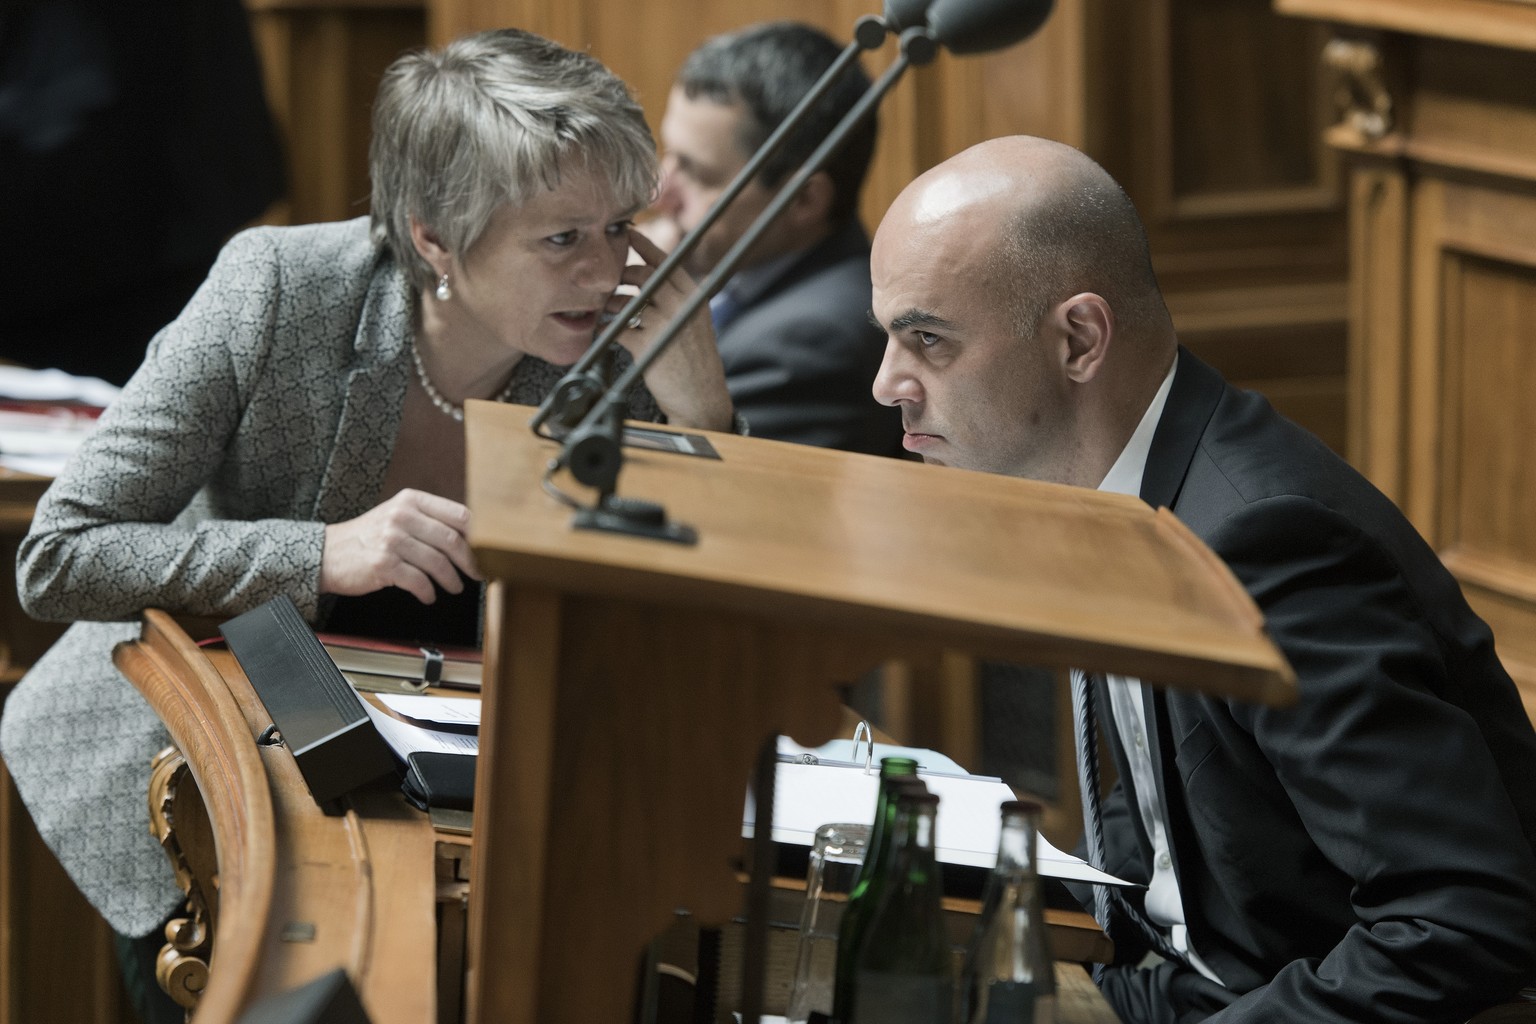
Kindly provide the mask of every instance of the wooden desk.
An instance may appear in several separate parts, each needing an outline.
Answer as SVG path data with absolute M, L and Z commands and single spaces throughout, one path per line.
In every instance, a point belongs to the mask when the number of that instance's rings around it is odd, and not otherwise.
M 169 616 L 149 611 L 141 641 L 118 648 L 117 663 L 164 718 L 207 800 L 219 881 L 212 963 L 195 1024 L 225 1024 L 256 1000 L 344 966 L 375 1024 L 412 1024 L 459 1019 L 454 1013 L 439 1014 L 438 1005 L 457 1006 L 455 993 L 439 993 L 435 979 L 441 967 L 432 955 L 433 907 L 440 884 L 461 894 L 463 886 L 433 867 L 468 855 L 464 842 L 442 838 L 386 784 L 358 791 L 345 816 L 326 817 L 308 796 L 288 749 L 255 743 L 268 720 L 235 659 L 223 648 L 200 649 Z M 1063 1024 L 1113 1024 L 1115 1017 L 1077 963 L 1060 963 L 1057 968 Z M 1051 912 L 1062 927 L 1078 927 L 1082 916 Z M 463 925 L 462 914 L 444 916 L 443 932 Z M 614 978 L 614 988 L 627 989 L 631 978 Z
M 1057 962 L 1056 975 L 1058 995 L 1057 1020 L 1064 1024 L 1118 1024 L 1120 1020 L 1097 989 L 1088 973 L 1080 964 Z
M 832 737 L 840 718 L 836 686 L 886 659 L 953 648 L 1019 663 L 1119 671 L 1231 696 L 1280 703 L 1294 698 L 1294 676 L 1262 631 L 1262 618 L 1228 569 L 1166 511 L 1155 512 L 1134 498 L 709 432 L 718 460 L 631 450 L 621 489 L 626 496 L 657 499 L 701 534 L 695 547 L 571 529 L 570 510 L 538 486 L 555 446 L 529 435 L 527 408 L 471 401 L 466 413 L 471 544 L 488 579 L 486 673 L 470 927 L 469 1020 L 502 1024 L 573 1021 L 607 1024 L 627 1019 L 633 998 L 623 989 L 592 985 L 592 977 L 632 977 L 640 952 L 682 906 L 708 927 L 738 913 L 741 796 L 760 746 L 773 731 L 814 746 Z

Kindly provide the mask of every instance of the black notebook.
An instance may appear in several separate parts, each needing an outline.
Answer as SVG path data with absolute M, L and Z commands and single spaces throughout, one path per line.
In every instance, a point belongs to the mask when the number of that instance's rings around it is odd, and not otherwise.
M 421 810 L 429 810 L 433 808 L 470 811 L 473 805 L 476 765 L 476 755 L 429 751 L 415 751 L 407 756 L 408 769 L 402 787 L 407 799 Z

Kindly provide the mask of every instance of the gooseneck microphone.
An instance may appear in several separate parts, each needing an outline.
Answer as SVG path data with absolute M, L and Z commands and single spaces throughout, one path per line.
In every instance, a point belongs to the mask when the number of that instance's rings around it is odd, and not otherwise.
M 543 425 L 565 440 L 559 456 L 550 463 L 544 485 L 563 467 L 579 482 L 599 492 L 591 507 L 579 507 L 573 525 L 687 543 L 697 540 L 692 528 L 669 522 L 662 507 L 649 501 L 617 498 L 615 491 L 623 462 L 621 420 L 627 394 L 683 328 L 735 272 L 747 252 L 856 127 L 867 118 L 910 66 L 931 63 L 941 45 L 958 54 L 978 53 L 1010 46 L 1036 31 L 1052 9 L 1053 0 L 886 0 L 882 19 L 866 16 L 856 24 L 854 41 L 771 136 L 700 222 L 681 242 L 540 407 L 531 424 L 536 433 Z M 642 355 L 606 391 L 593 368 L 626 323 L 697 244 L 699 238 L 748 183 L 770 155 L 861 50 L 878 48 L 888 31 L 899 33 L 900 55 L 867 90 L 670 319 Z
M 1030 36 L 1040 28 L 1052 9 L 1052 0 L 934 0 L 926 6 L 926 25 L 935 42 L 955 55 L 975 54 L 1005 48 Z M 900 0 L 890 0 L 889 6 Z

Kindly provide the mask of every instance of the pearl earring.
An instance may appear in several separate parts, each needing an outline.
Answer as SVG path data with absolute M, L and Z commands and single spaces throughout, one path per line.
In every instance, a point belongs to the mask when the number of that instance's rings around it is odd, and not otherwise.
M 435 295 L 438 301 L 446 302 L 452 298 L 452 292 L 449 285 L 449 278 L 447 274 L 443 274 L 439 280 L 435 290 Z

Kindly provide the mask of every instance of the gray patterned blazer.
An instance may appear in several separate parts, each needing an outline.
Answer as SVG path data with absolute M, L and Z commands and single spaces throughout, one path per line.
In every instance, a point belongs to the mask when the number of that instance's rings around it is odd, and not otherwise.
M 366 218 L 338 224 L 256 229 L 236 235 L 183 313 L 153 340 L 144 364 L 43 499 L 18 558 L 18 587 L 27 611 L 40 618 L 76 622 L 17 685 L 0 718 L 0 749 L 40 833 L 86 896 L 120 934 L 142 935 L 157 927 L 180 899 L 166 858 L 147 831 L 148 758 L 169 740 L 157 718 L 109 660 L 113 645 L 138 634 L 133 619 L 147 606 L 201 615 L 233 615 L 285 593 L 312 622 L 323 609 L 318 587 L 325 524 L 353 519 L 378 503 L 411 371 L 409 347 L 416 298 L 393 258 L 370 243 Z M 527 356 L 518 365 L 512 402 L 536 404 L 559 378 L 561 370 Z M 628 413 L 635 418 L 659 417 L 650 395 L 638 388 Z

